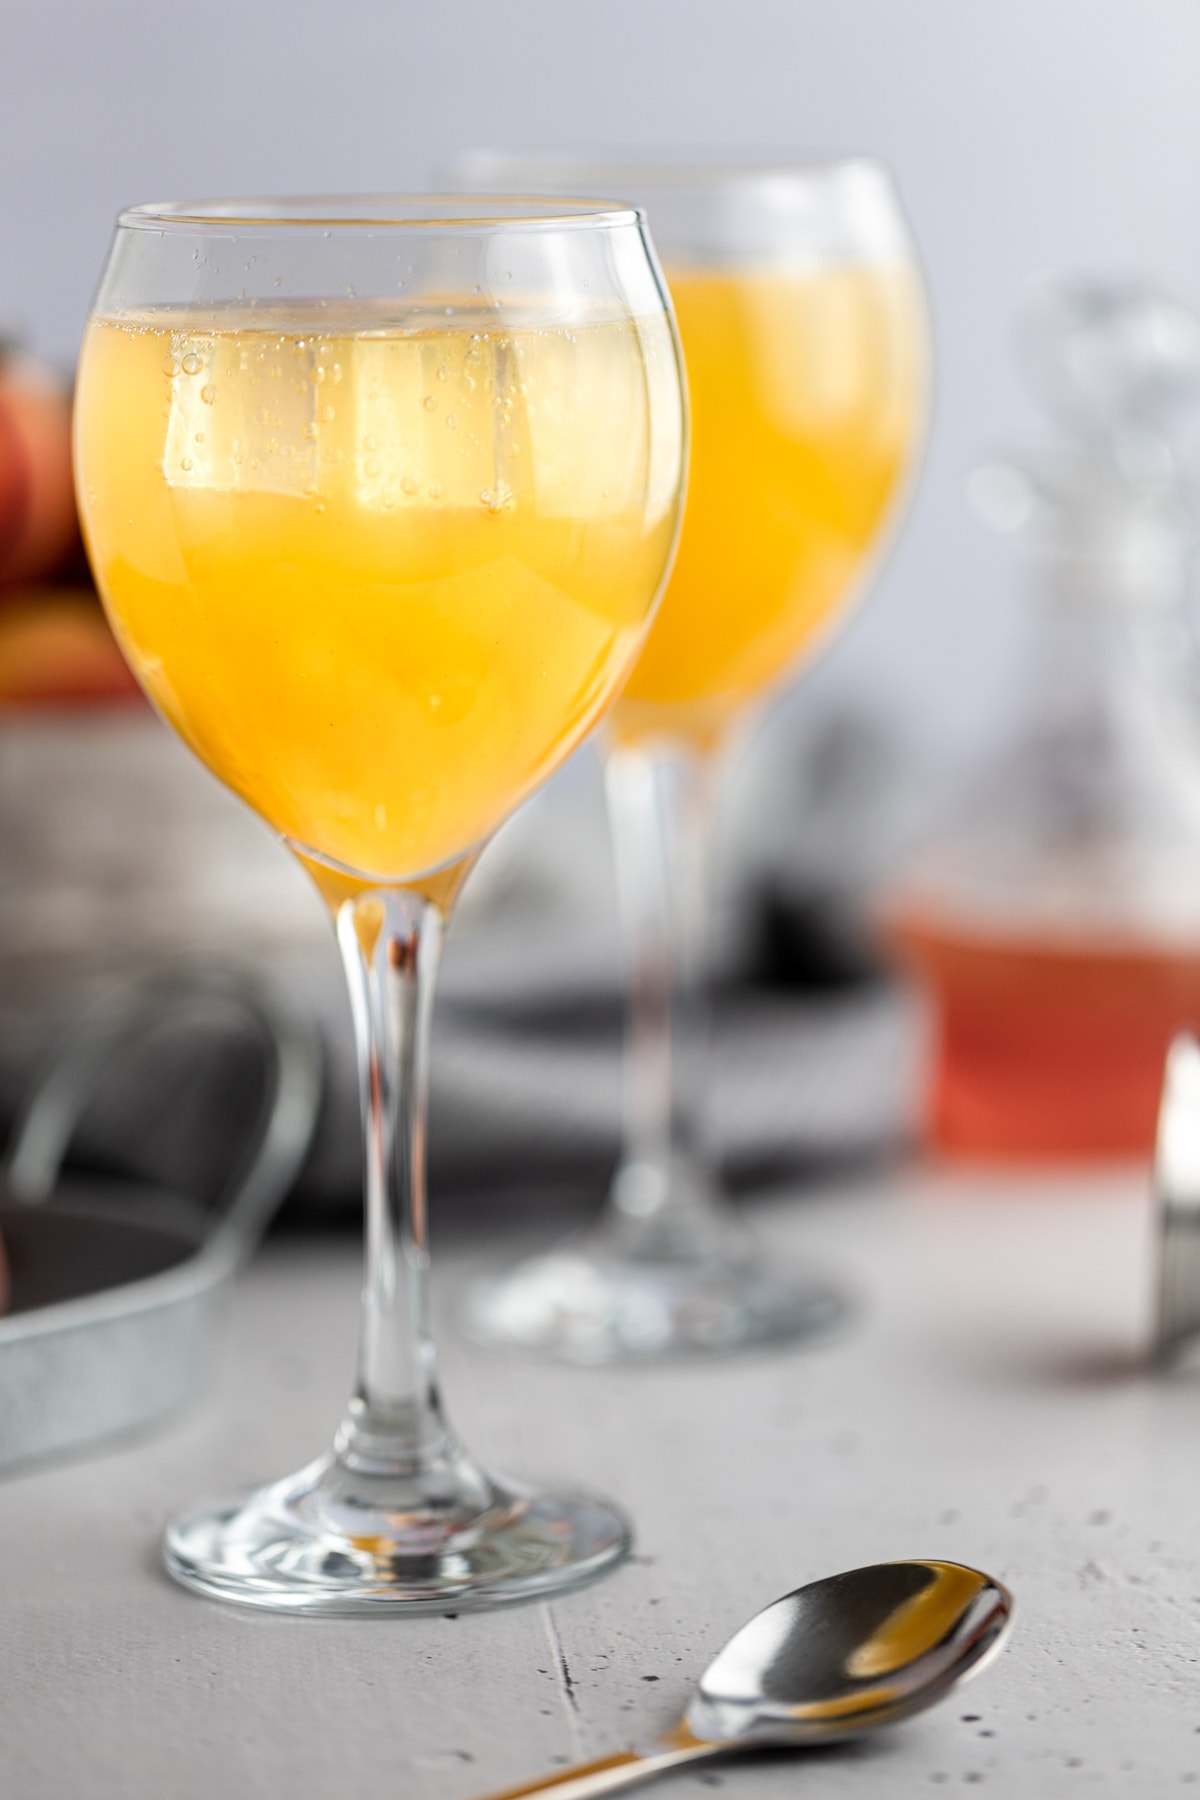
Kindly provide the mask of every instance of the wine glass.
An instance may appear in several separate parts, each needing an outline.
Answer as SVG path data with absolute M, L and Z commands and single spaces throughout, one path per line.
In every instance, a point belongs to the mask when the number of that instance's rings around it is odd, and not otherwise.
M 77 477 L 90 556 L 115 631 L 147 694 L 203 761 L 272 825 L 311 874 L 332 913 L 355 1016 L 366 1152 L 366 1268 L 357 1381 L 332 1449 L 298 1474 L 230 1502 L 201 1506 L 173 1520 L 164 1540 L 168 1570 L 200 1592 L 271 1609 L 341 1612 L 479 1608 L 580 1583 L 621 1559 L 630 1539 L 620 1512 L 583 1494 L 530 1492 L 488 1475 L 460 1444 L 443 1412 L 428 1319 L 425 1120 L 430 1013 L 442 928 L 463 879 L 490 832 L 571 752 L 611 700 L 642 643 L 676 538 L 686 448 L 680 365 L 668 304 L 640 213 L 606 203 L 368 196 L 143 206 L 122 213 L 85 336 L 77 384 Z
M 888 174 L 866 158 L 760 166 L 644 165 L 578 156 L 478 151 L 460 155 L 449 172 L 454 185 L 627 192 L 647 209 L 670 284 L 687 366 L 693 428 L 688 503 L 680 550 L 655 624 L 607 728 L 606 782 L 630 977 L 624 1148 L 605 1212 L 594 1230 L 480 1287 L 471 1297 L 466 1328 L 481 1340 L 520 1343 L 586 1363 L 715 1350 L 800 1338 L 831 1323 L 841 1305 L 824 1284 L 765 1262 L 726 1198 L 703 1135 L 704 878 L 715 775 L 728 745 L 822 643 L 862 586 L 913 470 L 925 415 L 926 337 L 922 285 L 914 252 Z

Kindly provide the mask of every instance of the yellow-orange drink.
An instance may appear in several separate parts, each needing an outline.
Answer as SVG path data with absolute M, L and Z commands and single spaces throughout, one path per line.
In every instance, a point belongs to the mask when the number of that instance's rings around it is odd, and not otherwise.
M 915 269 L 900 262 L 803 270 L 667 268 L 691 389 L 692 445 L 687 507 L 677 561 L 649 638 L 614 716 L 614 730 L 627 740 L 666 732 L 703 742 L 714 738 L 746 705 L 785 677 L 852 592 L 893 498 L 911 463 L 922 423 L 925 381 L 923 308 Z
M 141 681 L 172 724 L 215 772 L 296 845 L 365 875 L 407 878 L 442 865 L 477 844 L 588 730 L 638 646 L 670 550 L 683 439 L 670 385 L 677 380 L 667 320 L 617 318 L 571 327 L 499 328 L 494 311 L 467 318 L 333 303 L 268 311 L 162 309 L 92 321 L 84 344 L 77 392 L 79 488 L 92 561 L 115 629 Z

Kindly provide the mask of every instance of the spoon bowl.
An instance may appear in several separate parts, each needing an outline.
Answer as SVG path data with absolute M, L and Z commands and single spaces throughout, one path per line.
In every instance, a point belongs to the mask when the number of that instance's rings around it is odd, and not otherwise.
M 777 1599 L 736 1632 L 705 1670 L 683 1718 L 648 1749 L 630 1749 L 491 1795 L 487 1800 L 520 1800 L 545 1792 L 561 1800 L 592 1800 L 684 1764 L 742 1749 L 814 1745 L 850 1738 L 909 1717 L 938 1701 L 999 1651 L 1010 1623 L 1013 1599 L 1002 1583 L 974 1568 L 939 1560 L 913 1560 L 872 1565 L 817 1580 Z
M 943 1561 L 909 1561 L 874 1565 L 821 1579 L 789 1593 L 760 1612 L 733 1636 L 705 1671 L 684 1717 L 697 1739 L 727 1744 L 792 1745 L 832 1741 L 897 1721 L 933 1703 L 999 1648 L 1011 1613 L 1011 1599 L 1004 1587 L 979 1571 Z

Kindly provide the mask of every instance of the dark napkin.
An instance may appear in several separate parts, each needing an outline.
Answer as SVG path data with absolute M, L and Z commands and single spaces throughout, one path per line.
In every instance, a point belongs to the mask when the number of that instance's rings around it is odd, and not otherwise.
M 455 1210 L 466 1210 L 491 1188 L 526 1190 L 534 1211 L 542 1194 L 578 1194 L 581 1206 L 600 1197 L 619 1151 L 623 998 L 618 981 L 577 943 L 539 939 L 536 969 L 524 967 L 509 933 L 498 931 L 476 940 L 449 973 L 435 1022 L 429 1155 L 431 1187 Z M 732 1183 L 741 1187 L 883 1153 L 903 1140 L 910 1116 L 916 1025 L 910 1002 L 887 982 L 861 976 L 813 987 L 749 971 L 741 980 L 723 982 L 714 995 L 708 1136 Z M 261 1101 L 261 1056 L 235 1024 L 179 1019 L 177 1030 L 161 1026 L 106 1073 L 82 1118 L 71 1153 L 75 1165 L 144 1177 L 210 1203 L 227 1177 Z M 317 1017 L 324 1047 L 325 1089 L 313 1147 L 287 1210 L 294 1216 L 357 1212 L 360 1194 L 361 1141 L 352 1032 L 340 969 L 331 942 L 326 953 L 291 959 L 272 973 L 288 1003 Z M 24 1087 L 71 1021 L 61 1006 L 39 1033 L 37 1058 L 10 1042 L 0 1060 L 0 1095 L 10 1112 Z
M 359 1206 L 360 1132 L 349 1010 L 327 919 L 306 879 L 265 830 L 216 785 L 147 712 L 106 719 L 40 717 L 0 731 L 0 1112 L 10 1113 L 57 1036 L 69 1032 L 90 984 L 172 961 L 252 965 L 254 973 L 319 1020 L 326 1053 L 325 1097 L 311 1155 L 285 1214 L 354 1214 Z M 867 891 L 893 831 L 899 760 L 872 729 L 840 719 L 793 747 L 769 743 L 757 778 L 748 764 L 724 796 L 714 907 L 717 964 L 708 1132 L 717 1158 L 738 1185 L 881 1153 L 905 1136 L 911 1116 L 919 1029 L 912 1006 L 876 970 L 857 925 L 855 895 Z M 597 764 L 584 754 L 506 826 L 472 878 L 449 937 L 435 1025 L 429 1172 L 443 1218 L 498 1190 L 534 1205 L 600 1197 L 619 1150 L 623 979 Z M 156 1179 L 207 1202 L 219 1189 L 257 1103 L 261 1064 L 235 1030 L 198 1030 L 181 1019 L 111 1071 L 82 1120 L 72 1154 L 78 1163 Z

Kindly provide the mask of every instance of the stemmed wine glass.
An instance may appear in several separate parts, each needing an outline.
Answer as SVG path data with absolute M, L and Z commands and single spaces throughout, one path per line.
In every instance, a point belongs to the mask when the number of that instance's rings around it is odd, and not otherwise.
M 470 1301 L 467 1329 L 483 1340 L 524 1344 L 586 1363 L 718 1350 L 800 1337 L 827 1325 L 841 1309 L 824 1284 L 767 1264 L 726 1199 L 703 1134 L 704 878 L 715 775 L 729 744 L 822 642 L 859 590 L 912 473 L 923 424 L 926 380 L 925 317 L 918 264 L 888 175 L 872 160 L 851 159 L 759 166 L 647 165 L 568 154 L 464 152 L 449 170 L 454 185 L 629 193 L 647 210 L 670 284 L 686 359 L 692 412 L 692 450 L 687 511 L 679 554 L 653 629 L 607 727 L 606 782 L 630 975 L 624 1150 L 605 1212 L 594 1230 L 479 1287 Z
M 170 1572 L 201 1592 L 268 1608 L 335 1612 L 482 1607 L 584 1581 L 622 1557 L 629 1530 L 616 1508 L 581 1494 L 529 1492 L 488 1475 L 459 1443 L 442 1409 L 427 1310 L 425 1103 L 430 1015 L 442 928 L 464 876 L 489 834 L 572 750 L 610 702 L 642 643 L 676 538 L 686 448 L 680 364 L 669 308 L 640 213 L 601 202 L 366 197 L 149 205 L 122 213 L 85 336 L 77 387 L 77 477 L 90 556 L 113 626 L 147 694 L 204 762 L 272 825 L 312 875 L 332 914 L 354 1008 L 366 1149 L 366 1270 L 357 1383 L 332 1449 L 298 1474 L 231 1502 L 195 1508 L 169 1525 L 164 1549 Z

